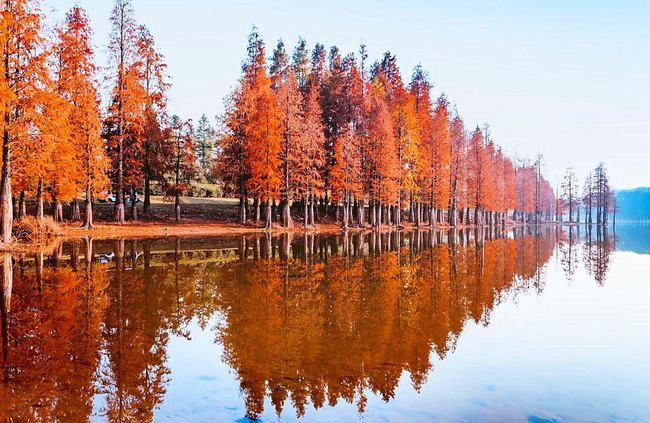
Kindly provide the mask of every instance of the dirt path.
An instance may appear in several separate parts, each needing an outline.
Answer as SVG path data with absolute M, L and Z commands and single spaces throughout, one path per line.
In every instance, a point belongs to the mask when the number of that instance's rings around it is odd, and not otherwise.
M 252 226 L 226 223 L 186 223 L 176 224 L 154 223 L 128 223 L 124 225 L 104 224 L 98 224 L 91 230 L 86 230 L 76 225 L 61 226 L 61 236 L 67 238 L 73 238 L 89 236 L 98 239 L 126 237 L 131 238 L 170 236 L 221 236 L 260 233 L 265 229 Z M 339 225 L 331 224 L 324 224 L 311 228 L 305 228 L 298 226 L 290 229 L 274 228 L 272 233 L 294 232 L 299 233 L 307 232 L 328 233 L 335 233 L 340 231 Z

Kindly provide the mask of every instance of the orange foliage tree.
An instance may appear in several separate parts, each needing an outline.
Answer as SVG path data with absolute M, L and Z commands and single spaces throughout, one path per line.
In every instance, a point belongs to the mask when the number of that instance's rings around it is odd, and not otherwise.
M 62 165 L 57 172 L 55 184 L 57 204 L 57 219 L 63 220 L 60 200 L 74 199 L 73 219 L 79 218 L 76 196 L 79 191 L 85 191 L 86 202 L 84 227 L 91 228 L 93 224 L 92 202 L 95 197 L 101 195 L 106 190 L 108 163 L 100 133 L 99 98 L 95 76 L 96 70 L 91 42 L 92 31 L 87 16 L 82 8 L 75 6 L 66 15 L 65 22 L 57 31 L 58 41 L 54 49 L 56 58 L 58 79 L 57 88 L 58 94 L 69 102 L 68 124 L 70 131 L 68 143 L 59 140 L 59 144 L 67 144 L 67 150 L 63 156 L 68 158 L 67 171 L 72 174 L 64 175 Z
M 10 242 L 13 221 L 12 188 L 12 176 L 13 168 L 12 151 L 22 148 L 26 151 L 33 138 L 28 131 L 34 120 L 34 115 L 38 109 L 43 78 L 47 77 L 43 47 L 43 39 L 41 35 L 41 18 L 38 0 L 5 0 L 0 5 L 1 20 L 0 27 L 0 111 L 2 117 L 2 164 L 0 184 L 0 238 L 2 242 Z M 23 161 L 27 162 L 29 158 L 24 156 Z
M 166 73 L 167 66 L 162 55 L 157 51 L 154 38 L 145 26 L 139 26 L 136 44 L 140 84 L 144 91 L 144 120 L 142 138 L 142 170 L 144 181 L 144 188 L 143 213 L 146 215 L 150 214 L 151 199 L 151 185 L 154 180 L 164 184 L 165 176 L 172 166 L 170 150 L 174 143 L 170 138 L 166 122 L 168 118 L 166 93 L 170 86 Z M 132 190 L 131 206 L 135 212 L 135 191 Z
M 265 229 L 272 229 L 272 216 L 271 207 L 278 198 L 282 184 L 282 175 L 280 169 L 281 160 L 279 156 L 282 143 L 282 127 L 279 117 L 278 106 L 270 85 L 271 80 L 266 72 L 264 43 L 261 38 L 257 38 L 254 47 L 253 60 L 245 70 L 247 82 L 244 87 L 250 108 L 243 127 L 245 140 L 244 147 L 246 164 L 250 170 L 250 176 L 246 182 L 247 191 L 265 205 Z
M 304 218 L 305 226 L 313 226 L 315 222 L 315 214 L 314 209 L 317 196 L 322 195 L 324 187 L 322 171 L 325 165 L 325 153 L 324 144 L 325 140 L 322 122 L 322 111 L 319 100 L 318 87 L 316 83 L 309 82 L 303 95 L 301 110 L 302 118 L 298 135 L 300 139 L 298 143 L 300 160 L 296 163 L 297 185 L 297 192 L 302 198 L 304 209 Z
M 112 66 L 111 79 L 113 86 L 107 116 L 104 122 L 104 136 L 107 141 L 113 165 L 112 175 L 115 198 L 115 222 L 122 225 L 125 221 L 124 195 L 128 184 L 132 191 L 142 177 L 142 170 L 137 161 L 142 150 L 141 136 L 144 124 L 146 94 L 139 80 L 140 72 L 136 46 L 137 36 L 137 27 L 131 0 L 117 0 L 111 15 L 112 30 L 109 48 L 110 49 Z

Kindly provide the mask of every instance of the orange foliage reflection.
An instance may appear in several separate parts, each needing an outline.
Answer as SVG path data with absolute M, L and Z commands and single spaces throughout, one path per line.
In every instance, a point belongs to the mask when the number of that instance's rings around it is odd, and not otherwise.
M 288 405 L 301 417 L 309 405 L 318 408 L 343 402 L 352 403 L 363 413 L 370 394 L 391 401 L 401 378 L 407 374 L 414 389 L 419 390 L 432 374 L 434 363 L 452 353 L 468 321 L 487 326 L 494 306 L 523 292 L 544 290 L 544 266 L 555 252 L 572 248 L 561 260 L 575 260 L 573 235 L 552 228 L 533 228 L 507 233 L 491 228 L 440 232 L 398 232 L 318 236 L 310 234 L 232 238 L 91 242 L 74 241 L 56 249 L 53 256 L 2 256 L 3 284 L 0 300 L 2 338 L 0 392 L 0 417 L 16 420 L 86 420 L 94 411 L 113 421 L 151 421 L 164 399 L 170 375 L 166 350 L 172 335 L 191 339 L 189 324 L 194 320 L 204 329 L 213 329 L 224 350 L 222 358 L 236 373 L 249 418 L 261 416 L 267 397 L 279 415 Z M 586 267 L 599 282 L 605 279 L 609 254 L 615 248 L 606 234 L 599 234 L 582 246 Z
M 408 372 L 414 389 L 419 390 L 432 369 L 431 350 L 441 359 L 453 350 L 467 320 L 488 324 L 491 309 L 507 295 L 513 295 L 532 286 L 540 287 L 540 268 L 552 256 L 555 241 L 530 235 L 486 240 L 484 234 L 472 231 L 446 235 L 444 244 L 442 234 L 414 233 L 367 234 L 314 240 L 308 236 L 292 241 L 289 234 L 277 239 L 264 238 L 248 239 L 243 251 L 252 250 L 252 256 L 241 254 L 242 260 L 225 265 L 216 281 L 220 293 L 218 307 L 225 316 L 218 328 L 219 340 L 225 347 L 224 360 L 237 371 L 249 418 L 256 418 L 262 413 L 265 396 L 269 396 L 277 414 L 290 401 L 298 416 L 302 416 L 308 403 L 317 408 L 343 401 L 356 403 L 360 412 L 364 411 L 369 391 L 388 401 L 393 398 L 402 373 Z

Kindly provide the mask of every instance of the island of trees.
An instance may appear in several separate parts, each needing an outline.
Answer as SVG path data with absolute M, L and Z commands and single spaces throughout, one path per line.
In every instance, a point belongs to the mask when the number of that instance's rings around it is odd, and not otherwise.
M 170 85 L 166 63 L 147 27 L 137 23 L 131 0 L 116 0 L 111 17 L 110 66 L 99 76 L 91 40 L 93 32 L 85 10 L 75 5 L 53 31 L 45 29 L 38 0 L 4 0 L 0 6 L 0 109 L 2 132 L 2 160 L 0 188 L 0 241 L 10 242 L 14 217 L 24 218 L 31 203 L 36 220 L 42 220 L 49 208 L 55 221 L 83 221 L 84 228 L 93 228 L 93 203 L 107 197 L 114 202 L 113 220 L 119 224 L 140 219 L 138 201 L 143 195 L 142 214 L 150 218 L 153 185 L 174 203 L 175 222 L 181 222 L 181 200 L 193 181 L 209 179 L 218 185 L 222 195 L 239 198 L 238 222 L 270 229 L 275 222 L 288 229 L 297 223 L 310 228 L 320 221 L 336 221 L 344 229 L 414 226 L 505 225 L 512 222 L 539 223 L 564 220 L 604 224 L 616 209 L 604 166 L 600 164 L 578 192 L 577 178 L 569 169 L 561 187 L 554 189 L 542 173 L 542 156 L 531 161 L 510 157 L 494 142 L 488 125 L 469 127 L 445 95 L 434 99 L 426 71 L 418 64 L 405 82 L 394 55 L 389 52 L 370 64 L 364 44 L 355 55 L 316 43 L 311 50 L 302 38 L 290 53 L 281 40 L 269 55 L 259 32 L 254 28 L 249 37 L 241 77 L 228 99 L 217 131 L 204 115 L 195 126 L 192 120 L 170 115 L 166 98 Z M 100 85 L 111 87 L 109 92 L 100 93 Z

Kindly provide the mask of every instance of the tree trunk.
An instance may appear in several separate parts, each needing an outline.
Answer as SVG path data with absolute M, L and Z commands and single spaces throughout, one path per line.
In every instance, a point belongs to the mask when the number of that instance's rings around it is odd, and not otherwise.
M 455 227 L 457 223 L 456 220 L 456 207 L 455 202 L 452 202 L 451 208 L 450 208 L 448 217 L 449 223 L 450 226 Z
M 180 223 L 181 221 L 181 207 L 180 200 L 179 191 L 180 190 L 176 189 L 175 198 L 175 219 L 176 223 Z
M 26 214 L 26 213 L 25 190 L 21 190 L 20 197 L 19 195 L 18 214 L 18 219 L 22 219 Z
M 343 202 L 342 219 L 341 227 L 344 231 L 348 229 L 348 214 L 349 212 L 347 194 L 344 198 Z
M 294 226 L 293 219 L 292 221 L 291 215 L 289 201 L 285 199 L 285 200 L 282 201 L 281 208 L 282 226 L 286 228 L 293 228 Z
M 272 228 L 272 205 L 271 200 L 267 200 L 265 204 L 265 224 L 264 229 L 270 231 Z
M 309 227 L 309 207 L 307 197 L 305 197 L 304 200 L 303 210 L 304 216 L 304 227 L 307 228 Z
M 401 217 L 401 194 L 398 199 L 398 203 L 395 207 L 394 219 L 394 223 L 396 227 L 400 227 L 402 226 Z
M 279 220 L 278 206 L 275 203 L 275 201 L 272 201 L 271 203 L 272 221 L 273 219 L 277 221 Z
M 3 243 L 9 243 L 12 237 L 13 213 L 11 179 L 10 143 L 8 128 L 10 121 L 10 116 L 9 112 L 5 112 L 5 125 L 3 137 L 2 156 L 2 167 L 0 185 L 0 238 Z
M 362 200 L 357 203 L 357 221 L 358 227 L 362 228 L 365 227 L 365 208 L 364 201 Z
M 144 190 L 143 209 L 143 214 L 146 216 L 150 215 L 151 211 L 150 187 L 151 182 L 150 177 L 147 173 L 145 176 Z
M 376 203 L 376 228 L 379 228 L 383 222 L 382 219 L 383 218 L 382 213 L 382 205 L 380 201 L 377 205 Z
M 86 194 L 86 207 L 85 216 L 84 229 L 92 229 L 93 227 L 93 213 L 91 195 L 90 189 L 88 187 Z
M 55 205 L 54 220 L 56 223 L 61 223 L 63 220 L 63 209 L 62 204 L 60 200 L 56 199 L 55 201 Z
M 39 221 L 43 221 L 44 217 L 43 195 L 42 190 L 42 181 L 43 180 L 39 179 L 37 187 L 36 200 L 37 203 L 36 218 Z
M 239 209 L 239 223 L 241 224 L 245 224 L 246 222 L 246 210 L 245 203 L 246 201 L 244 196 L 240 196 Z
M 317 207 L 315 207 L 314 202 L 316 201 L 314 196 L 312 195 L 310 196 L 309 213 L 309 224 L 312 226 L 316 225 L 315 224 L 315 212 L 317 212 Z
M 125 224 L 125 210 L 124 203 L 123 180 L 123 155 L 122 151 L 123 147 L 123 143 L 120 138 L 118 149 L 118 172 L 117 179 L 118 179 L 116 191 L 115 212 L 115 222 L 119 225 Z
M 75 198 L 72 203 L 71 206 L 72 211 L 71 212 L 71 220 L 74 221 L 79 221 L 81 220 L 81 216 L 79 204 L 78 200 Z

